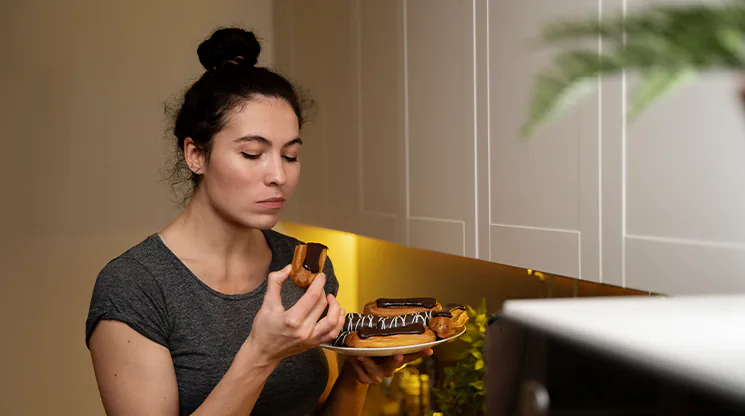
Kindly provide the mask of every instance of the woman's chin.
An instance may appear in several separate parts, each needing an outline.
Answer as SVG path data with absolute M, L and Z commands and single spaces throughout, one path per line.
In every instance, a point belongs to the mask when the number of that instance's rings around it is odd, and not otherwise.
M 279 220 L 279 212 L 271 214 L 264 213 L 251 215 L 251 218 L 242 223 L 248 228 L 267 230 L 271 229 L 275 227 Z

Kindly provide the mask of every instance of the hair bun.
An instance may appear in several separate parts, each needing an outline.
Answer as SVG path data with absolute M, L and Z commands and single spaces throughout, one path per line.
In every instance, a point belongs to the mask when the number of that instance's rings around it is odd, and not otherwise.
M 247 64 L 251 66 L 255 66 L 257 62 L 261 47 L 257 39 L 253 33 L 239 28 L 223 28 L 214 32 L 211 37 L 200 44 L 197 50 L 200 62 L 203 66 L 208 71 L 220 68 L 227 63 L 240 64 Z

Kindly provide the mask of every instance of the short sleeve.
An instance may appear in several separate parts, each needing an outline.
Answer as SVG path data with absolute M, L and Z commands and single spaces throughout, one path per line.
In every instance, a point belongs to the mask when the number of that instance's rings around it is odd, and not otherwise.
M 327 256 L 324 266 L 323 271 L 327 279 L 324 287 L 327 294 L 331 294 L 335 297 L 338 297 L 339 284 L 337 279 L 335 275 L 334 268 L 331 259 Z
M 89 311 L 86 323 L 86 345 L 87 347 L 91 336 L 100 320 L 115 320 L 123 322 L 147 338 L 168 348 L 169 333 L 168 329 L 165 297 L 161 287 L 146 268 L 134 259 L 120 257 L 108 263 L 100 272 L 97 277 L 92 294 Z

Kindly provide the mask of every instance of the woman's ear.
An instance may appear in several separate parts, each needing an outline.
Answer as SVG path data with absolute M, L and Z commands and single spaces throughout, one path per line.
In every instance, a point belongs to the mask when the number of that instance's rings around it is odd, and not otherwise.
M 195 143 L 192 138 L 189 137 L 184 140 L 184 158 L 187 165 L 191 172 L 197 174 L 202 174 L 204 170 L 204 166 L 205 162 L 204 153 Z

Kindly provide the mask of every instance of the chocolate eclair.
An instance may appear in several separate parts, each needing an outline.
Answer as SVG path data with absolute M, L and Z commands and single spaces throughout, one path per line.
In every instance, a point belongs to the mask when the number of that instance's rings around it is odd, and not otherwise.
M 358 330 L 361 328 L 370 328 L 385 329 L 405 326 L 414 323 L 420 323 L 423 325 L 427 325 L 431 317 L 434 312 L 430 311 L 418 312 L 410 314 L 391 316 L 381 316 L 369 314 L 351 313 L 346 313 L 343 330 L 349 332 Z
M 373 348 L 394 347 L 412 345 L 435 341 L 437 336 L 431 329 L 420 323 L 413 323 L 405 326 L 385 329 L 363 327 L 356 331 L 351 332 L 345 337 L 344 344 L 349 347 L 358 348 Z
M 347 337 L 348 337 L 351 332 L 347 331 L 341 331 L 338 336 L 331 341 L 330 342 L 331 345 L 337 347 L 347 347 L 346 342 Z
M 326 261 L 328 247 L 320 243 L 309 243 L 305 244 L 300 244 L 295 247 L 290 275 L 290 279 L 294 282 L 295 285 L 301 288 L 306 289 L 310 286 L 313 280 L 318 274 L 322 272 Z
M 427 325 L 436 333 L 439 338 L 448 338 L 461 332 L 465 327 L 469 319 L 466 309 L 463 305 L 455 304 L 448 304 L 442 310 L 432 313 L 432 316 Z
M 434 298 L 422 297 L 424 298 L 379 298 L 375 301 L 369 302 L 364 306 L 363 314 L 391 317 L 401 315 L 412 314 L 422 312 L 434 312 L 442 310 L 441 304 Z

